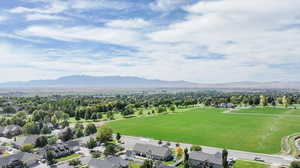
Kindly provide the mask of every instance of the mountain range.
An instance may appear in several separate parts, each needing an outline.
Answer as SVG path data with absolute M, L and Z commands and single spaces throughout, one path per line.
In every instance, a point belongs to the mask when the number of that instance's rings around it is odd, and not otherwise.
M 300 89 L 300 82 L 282 82 L 278 81 L 272 82 L 236 82 L 230 83 L 208 84 L 204 84 L 196 83 L 185 81 L 173 81 L 155 80 L 142 78 L 138 77 L 118 76 L 97 76 L 77 75 L 72 76 L 67 76 L 52 80 L 35 80 L 24 82 L 12 82 L 0 83 L 0 88 L 45 88 L 43 87 L 50 88 L 111 88 L 109 89 L 118 88 L 233 88 L 244 88 L 267 89 Z

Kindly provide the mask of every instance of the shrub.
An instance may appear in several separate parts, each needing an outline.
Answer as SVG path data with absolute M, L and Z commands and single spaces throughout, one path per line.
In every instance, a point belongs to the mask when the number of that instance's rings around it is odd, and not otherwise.
M 202 150 L 201 146 L 197 145 L 192 145 L 190 148 L 191 151 L 202 151 Z
M 32 152 L 32 151 L 34 148 L 34 146 L 30 144 L 23 144 L 20 149 L 22 152 Z
M 300 168 L 300 161 L 293 161 L 290 166 L 290 168 Z

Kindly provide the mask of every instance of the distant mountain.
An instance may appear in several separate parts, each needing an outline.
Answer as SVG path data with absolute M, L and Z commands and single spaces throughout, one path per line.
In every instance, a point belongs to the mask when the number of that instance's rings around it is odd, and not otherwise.
M 258 82 L 247 81 L 243 82 L 235 82 L 229 83 L 211 84 L 201 84 L 197 87 L 202 88 L 233 88 L 231 89 L 239 88 L 243 88 L 264 89 L 300 89 L 300 82 L 296 81 L 292 82 L 282 82 L 278 81 L 266 82 Z
M 77 75 L 69 76 L 63 77 L 53 80 L 34 80 L 26 82 L 14 82 L 0 83 L 0 88 L 103 88 L 107 89 L 122 88 L 201 88 L 230 89 L 244 88 L 263 89 L 300 89 L 300 82 L 281 82 L 277 81 L 269 82 L 254 82 L 250 81 L 240 82 L 225 83 L 213 84 L 201 84 L 184 81 L 174 81 L 152 80 L 138 77 L 118 76 L 95 76 Z
M 184 81 L 173 81 L 151 80 L 137 77 L 117 76 L 95 76 L 77 75 L 72 76 L 68 76 L 59 78 L 55 80 L 34 80 L 26 82 L 14 82 L 0 83 L 0 87 L 21 88 L 28 88 L 37 87 L 41 88 L 45 87 L 50 88 L 48 87 L 55 88 L 186 88 L 197 87 L 198 84 L 193 83 Z

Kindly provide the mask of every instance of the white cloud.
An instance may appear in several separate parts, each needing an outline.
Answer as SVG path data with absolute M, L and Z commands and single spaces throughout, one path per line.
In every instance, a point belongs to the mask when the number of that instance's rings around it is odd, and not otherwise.
M 39 20 L 68 20 L 68 18 L 60 16 L 52 15 L 43 14 L 39 14 L 35 13 L 37 14 L 30 14 L 26 15 L 26 20 L 30 21 Z
M 115 29 L 95 27 L 87 27 L 83 26 L 73 27 L 51 26 L 31 26 L 23 30 L 16 33 L 21 36 L 30 37 L 39 37 L 52 39 L 64 41 L 83 41 L 81 40 L 90 41 L 95 41 L 113 44 L 128 46 L 133 46 L 140 45 L 139 43 L 141 40 L 140 34 L 134 31 L 119 29 Z
M 150 4 L 150 8 L 154 10 L 163 11 L 169 11 L 173 10 L 177 8 L 181 8 L 182 7 L 190 1 L 191 0 L 156 0 Z
M 106 23 L 106 26 L 110 27 L 121 28 L 146 28 L 146 27 L 151 25 L 151 23 L 140 18 L 133 18 L 135 19 L 119 20 L 112 20 Z
M 4 16 L 0 16 L 0 23 L 6 21 L 7 19 L 8 18 Z
M 56 0 L 52 0 L 54 1 L 44 1 L 47 2 L 47 5 L 43 5 L 45 6 L 39 8 L 35 8 L 19 7 L 14 8 L 9 10 L 9 12 L 17 14 L 20 13 L 38 13 L 51 14 L 60 13 L 68 9 L 68 3 L 64 1 Z

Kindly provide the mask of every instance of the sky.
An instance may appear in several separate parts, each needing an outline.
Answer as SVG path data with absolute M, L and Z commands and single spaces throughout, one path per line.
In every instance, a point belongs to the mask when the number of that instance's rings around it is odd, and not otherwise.
M 175 80 L 183 80 L 202 83 L 216 83 L 246 81 L 300 81 L 300 0 L 295 0 L 0 0 L 0 82 L 45 79 L 55 79 L 62 76 L 79 75 L 108 76 L 112 75 L 144 77 L 150 79 Z

